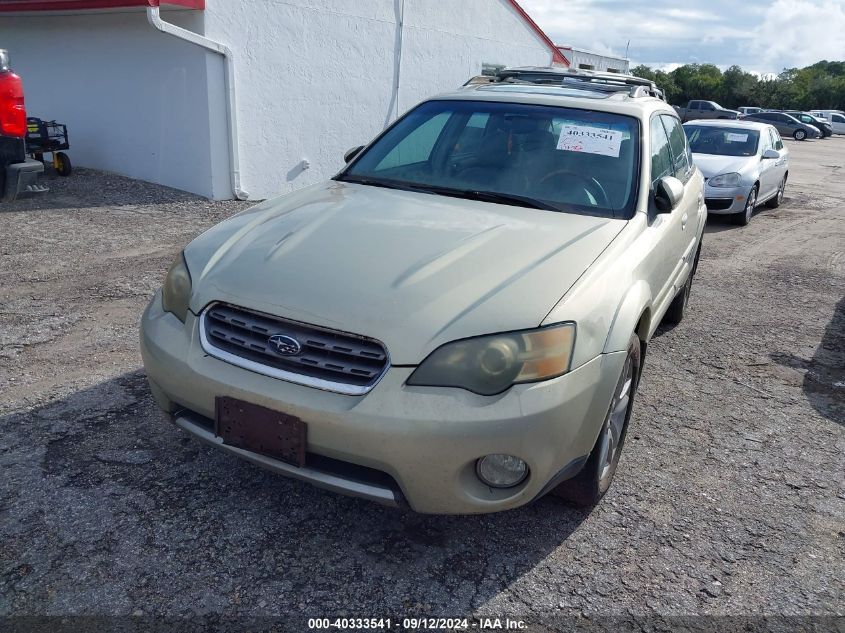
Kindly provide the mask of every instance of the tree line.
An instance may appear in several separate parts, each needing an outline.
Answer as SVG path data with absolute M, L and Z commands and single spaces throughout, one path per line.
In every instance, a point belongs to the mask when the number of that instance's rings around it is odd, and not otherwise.
M 804 68 L 786 69 L 775 77 L 761 77 L 745 71 L 736 64 L 723 72 L 713 64 L 688 64 L 666 73 L 641 64 L 631 70 L 633 75 L 652 80 L 662 89 L 670 103 L 681 105 L 692 99 L 712 100 L 727 108 L 734 109 L 741 106 L 753 106 L 774 109 L 795 109 L 799 110 L 824 109 L 845 109 L 845 62 L 821 61 Z

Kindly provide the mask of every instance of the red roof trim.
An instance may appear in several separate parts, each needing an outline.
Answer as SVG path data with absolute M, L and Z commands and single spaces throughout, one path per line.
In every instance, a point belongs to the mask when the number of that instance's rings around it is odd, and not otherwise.
M 507 0 L 513 8 L 528 25 L 548 46 L 552 54 L 552 62 L 565 64 L 566 66 L 570 65 L 569 61 L 563 56 L 557 47 L 553 42 L 529 15 L 519 4 L 516 0 Z
M 571 47 L 567 46 L 558 46 L 557 48 L 561 55 L 564 59 L 566 63 L 567 66 L 571 66 L 571 62 L 570 61 L 563 52 L 564 50 L 571 51 L 572 49 Z
M 205 10 L 205 0 L 0 0 L 0 12 L 43 11 L 69 11 L 99 9 L 109 9 L 133 7 L 160 6 L 175 6 L 192 9 Z

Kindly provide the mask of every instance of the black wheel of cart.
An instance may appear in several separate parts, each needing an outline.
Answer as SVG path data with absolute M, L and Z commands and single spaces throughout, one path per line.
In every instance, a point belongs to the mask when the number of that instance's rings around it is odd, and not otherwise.
M 72 165 L 68 155 L 64 152 L 57 152 L 54 157 L 54 165 L 59 175 L 65 177 L 70 176 L 72 171 Z

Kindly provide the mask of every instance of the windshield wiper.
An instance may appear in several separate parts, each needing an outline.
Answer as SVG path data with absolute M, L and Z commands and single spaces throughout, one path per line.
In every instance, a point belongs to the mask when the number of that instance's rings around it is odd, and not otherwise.
M 455 194 L 445 194 L 448 195 L 456 195 L 470 199 L 474 199 L 482 201 L 520 206 L 536 209 L 555 211 L 561 211 L 561 209 L 548 203 L 540 201 L 530 197 L 512 194 L 488 191 L 468 190 L 453 190 Z
M 416 192 L 443 195 L 465 199 L 471 199 L 488 202 L 505 204 L 552 211 L 561 211 L 562 209 L 551 204 L 525 196 L 497 192 L 455 188 L 417 183 L 412 183 L 387 179 L 381 179 L 350 175 L 340 175 L 335 180 L 353 183 Z
M 346 175 L 340 175 L 335 178 L 335 180 L 385 188 L 409 191 L 420 191 L 420 188 L 397 181 L 363 177 Z

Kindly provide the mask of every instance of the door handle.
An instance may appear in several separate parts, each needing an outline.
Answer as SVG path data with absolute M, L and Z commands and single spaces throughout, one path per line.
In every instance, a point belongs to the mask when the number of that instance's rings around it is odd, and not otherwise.
M 688 213 L 685 212 L 681 218 L 682 231 L 686 229 L 686 227 L 688 219 Z

